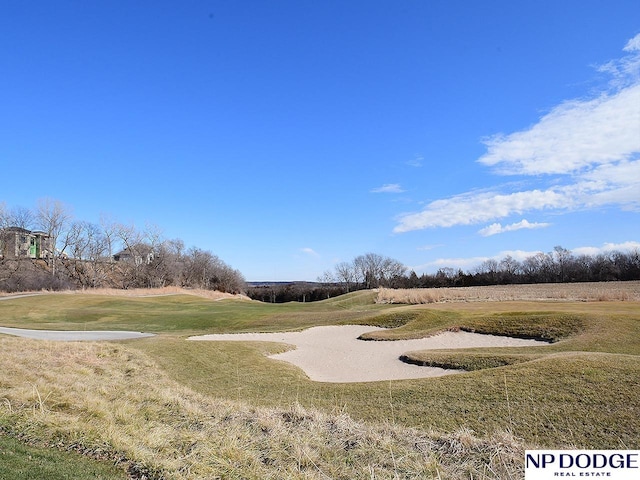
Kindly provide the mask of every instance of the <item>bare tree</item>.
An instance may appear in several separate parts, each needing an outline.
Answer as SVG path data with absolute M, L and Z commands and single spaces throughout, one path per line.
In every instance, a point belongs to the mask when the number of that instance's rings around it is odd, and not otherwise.
M 106 244 L 106 255 L 108 258 L 112 258 L 114 253 L 115 245 L 117 240 L 118 224 L 108 216 L 103 214 L 100 218 L 100 224 Z
M 192 246 L 186 253 L 186 259 L 185 278 L 187 285 L 198 288 L 209 289 L 210 287 L 210 280 L 215 264 L 213 256 L 208 252 Z
M 353 281 L 361 284 L 367 289 L 390 285 L 394 279 L 404 275 L 407 269 L 401 262 L 388 257 L 373 253 L 369 253 L 359 256 L 354 259 L 350 270 L 345 267 L 343 273 L 353 275 Z
M 480 264 L 475 270 L 475 273 L 485 278 L 487 282 L 492 283 L 497 283 L 497 276 L 499 268 L 498 263 L 495 259 L 487 259 Z
M 364 279 L 364 285 L 366 289 L 375 288 L 379 286 L 387 286 L 396 277 L 403 275 L 406 271 L 406 267 L 399 261 L 374 253 L 367 253 L 367 254 L 359 256 L 354 259 L 354 270 L 359 277 Z
M 337 282 L 336 277 L 335 277 L 333 272 L 329 270 L 325 270 L 321 275 L 317 277 L 317 281 L 321 283 L 328 284 L 334 283 Z
M 138 252 L 142 237 L 141 235 L 133 225 L 127 225 L 119 223 L 114 223 L 110 225 L 110 231 L 113 236 L 113 240 L 110 246 L 112 248 L 117 243 L 121 247 L 121 251 L 113 253 L 113 257 L 117 262 L 117 268 L 113 270 L 113 277 L 115 281 L 118 276 L 117 284 L 122 288 L 126 288 L 138 286 L 139 270 L 140 264 Z
M 356 281 L 356 273 L 353 265 L 347 262 L 339 262 L 335 267 L 335 276 L 338 282 L 342 282 L 345 286 L 347 294 L 351 290 L 352 286 Z
M 233 269 L 218 257 L 209 252 L 192 246 L 186 253 L 185 257 L 184 280 L 185 284 L 191 287 L 215 290 L 232 293 L 242 293 L 246 288 L 246 283 L 239 271 Z
M 0 202 L 0 263 L 4 260 L 5 256 L 6 240 L 6 230 L 10 225 L 10 216 L 8 211 L 4 202 Z
M 7 229 L 12 226 L 12 222 L 11 215 L 4 202 L 0 202 L 0 283 L 6 288 L 7 283 L 12 281 L 12 278 L 15 277 L 19 270 L 20 266 L 19 260 L 11 258 L 8 258 L 7 251 L 8 233 Z
M 163 276 L 163 282 L 183 287 L 184 283 L 183 273 L 184 267 L 184 252 L 185 248 L 183 240 L 178 239 L 164 241 L 158 248 L 158 258 L 162 263 L 158 266 L 158 270 L 162 272 Z
M 554 248 L 553 257 L 556 263 L 557 267 L 558 280 L 561 282 L 564 282 L 566 277 L 567 271 L 570 264 L 573 260 L 573 255 L 570 251 L 560 246 L 555 246 Z
M 383 286 L 391 286 L 395 279 L 398 279 L 406 274 L 407 268 L 405 265 L 400 262 L 389 257 L 384 257 L 381 271 L 382 275 L 378 283 Z
M 2 235 L 6 229 L 10 226 L 10 215 L 8 211 L 4 202 L 0 202 L 0 235 Z M 0 248 L 0 255 L 2 254 L 2 250 Z M 0 236 L 0 241 L 2 241 L 1 238 Z
M 64 247 L 60 252 L 67 250 L 69 258 L 63 261 L 67 268 L 71 277 L 83 287 L 97 287 L 102 285 L 106 279 L 105 263 L 107 250 L 107 244 L 100 226 L 84 221 L 73 222 L 65 234 L 62 243 Z
M 144 231 L 141 248 L 144 254 L 142 268 L 145 275 L 146 287 L 164 287 L 170 279 L 170 274 L 167 262 L 169 260 L 165 246 L 165 242 L 161 228 L 153 224 L 147 224 Z
M 31 230 L 35 222 L 35 218 L 34 214 L 30 209 L 23 207 L 17 206 L 19 207 L 14 207 L 10 210 L 9 215 L 11 226 L 19 227 L 24 229 Z
M 137 247 L 142 244 L 143 236 L 133 225 L 117 224 L 114 227 L 116 236 L 123 248 L 123 251 L 127 251 L 131 255 L 135 255 L 137 253 Z
M 510 255 L 508 255 L 500 261 L 499 268 L 502 277 L 505 283 L 511 283 L 516 275 L 519 273 L 520 267 L 520 263 Z
M 162 229 L 158 226 L 154 224 L 146 224 L 143 233 L 143 242 L 149 246 L 150 246 L 152 250 L 158 248 L 163 242 L 163 236 Z
M 67 227 L 72 218 L 70 208 L 58 200 L 46 198 L 38 201 L 38 207 L 36 219 L 38 225 L 49 236 L 51 243 L 51 251 L 49 253 L 51 260 L 52 276 L 56 277 L 56 265 L 58 254 L 57 248 L 59 239 Z

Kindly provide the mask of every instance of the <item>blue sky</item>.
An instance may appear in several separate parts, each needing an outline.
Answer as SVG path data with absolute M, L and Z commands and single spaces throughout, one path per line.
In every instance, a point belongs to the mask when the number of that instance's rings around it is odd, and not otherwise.
M 559 245 L 578 253 L 640 247 L 640 4 L 637 0 L 489 1 L 137 1 L 3 1 L 0 7 L 0 201 L 8 206 L 34 208 L 39 198 L 56 198 L 71 207 L 75 218 L 98 223 L 101 215 L 144 229 L 148 223 L 160 227 L 164 235 L 213 252 L 250 280 L 314 280 L 337 263 L 371 251 L 391 257 L 422 273 L 434 273 L 439 267 L 470 269 L 487 258 L 524 257 Z

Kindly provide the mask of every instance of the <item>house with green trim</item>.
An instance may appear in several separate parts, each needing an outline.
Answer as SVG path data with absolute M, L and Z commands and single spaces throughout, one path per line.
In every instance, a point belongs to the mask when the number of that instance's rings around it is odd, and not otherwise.
M 33 231 L 18 227 L 10 227 L 0 230 L 0 258 L 11 259 L 18 259 L 22 258 L 39 259 L 52 257 L 53 247 L 51 238 L 46 232 L 40 231 Z

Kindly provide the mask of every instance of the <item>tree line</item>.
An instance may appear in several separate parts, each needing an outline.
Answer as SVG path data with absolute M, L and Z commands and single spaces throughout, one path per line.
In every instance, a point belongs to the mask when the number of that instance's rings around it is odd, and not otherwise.
M 114 288 L 152 288 L 168 286 L 209 289 L 232 293 L 240 293 L 246 291 L 246 283 L 241 273 L 228 265 L 211 252 L 195 247 L 186 248 L 181 239 L 164 239 L 158 226 L 148 226 L 141 230 L 105 217 L 97 223 L 74 219 L 68 206 L 57 200 L 41 199 L 34 210 L 21 207 L 7 208 L 4 203 L 0 203 L 0 245 L 5 245 L 10 229 L 40 230 L 48 236 L 53 246 L 52 251 L 40 259 L 16 258 L 6 255 L 0 256 L 0 290 L 13 292 L 26 290 L 109 287 Z
M 311 302 L 323 300 L 341 295 L 345 293 L 345 289 L 342 285 L 333 283 L 315 282 L 296 281 L 294 282 L 263 282 L 254 284 L 249 283 L 247 288 L 246 295 L 252 299 L 268 303 L 305 302 Z
M 501 260 L 489 259 L 470 271 L 443 267 L 435 273 L 418 275 L 397 260 L 375 253 L 361 254 L 349 262 L 341 262 L 318 278 L 316 282 L 287 282 L 248 286 L 242 274 L 208 251 L 195 247 L 186 248 L 181 239 L 165 239 L 158 227 L 148 225 L 141 230 L 103 216 L 98 224 L 74 219 L 68 206 L 57 200 L 41 199 L 33 210 L 22 207 L 8 208 L 0 202 L 0 248 L 8 231 L 13 227 L 29 230 L 39 229 L 48 236 L 55 247 L 50 254 L 41 259 L 15 258 L 0 255 L 0 290 L 9 292 L 26 290 L 111 287 L 116 288 L 154 288 L 168 286 L 209 289 L 232 293 L 247 293 L 251 298 L 265 302 L 316 301 L 358 290 L 381 287 L 394 288 L 420 288 L 514 284 L 586 282 L 640 280 L 640 253 L 637 249 L 629 251 L 613 251 L 592 255 L 574 253 L 558 245 L 549 253 L 539 252 L 520 261 L 508 255 Z
M 573 253 L 569 250 L 557 245 L 550 253 L 539 252 L 519 261 L 508 255 L 500 260 L 489 259 L 470 271 L 464 272 L 460 269 L 442 268 L 432 275 L 423 275 L 419 276 L 412 272 L 405 278 L 402 288 L 419 288 L 453 286 L 471 286 L 521 284 L 595 282 L 640 280 L 640 252 L 637 248 L 629 251 L 614 250 L 593 255 Z
M 357 289 L 365 289 L 378 287 L 397 288 L 418 288 L 497 285 L 503 284 L 564 283 L 640 280 L 640 251 L 636 249 L 628 251 L 615 250 L 593 255 L 582 254 L 576 255 L 569 250 L 557 245 L 552 252 L 545 253 L 539 252 L 520 261 L 508 255 L 500 260 L 490 259 L 483 262 L 478 266 L 466 272 L 461 269 L 441 268 L 434 274 L 423 274 L 419 276 L 395 260 L 375 254 L 368 254 L 357 257 L 351 262 L 339 263 L 333 271 L 327 272 L 317 280 L 327 283 L 341 283 L 345 292 Z
M 393 288 L 426 288 L 545 283 L 565 283 L 640 280 L 640 253 L 637 249 L 626 252 L 617 250 L 593 255 L 577 254 L 557 245 L 551 253 L 540 252 L 519 261 L 508 255 L 501 260 L 489 259 L 469 271 L 451 268 L 441 268 L 434 274 L 417 274 L 394 259 L 373 253 L 358 256 L 351 261 L 337 264 L 332 271 L 325 272 L 316 282 L 297 282 L 250 286 L 247 292 L 251 298 L 268 302 L 311 301 L 324 299 L 353 291 L 380 287 Z
M 389 257 L 374 253 L 368 253 L 356 257 L 350 262 L 342 262 L 336 265 L 333 271 L 327 271 L 315 282 L 284 282 L 250 286 L 246 292 L 249 297 L 257 300 L 275 303 L 294 301 L 303 302 L 321 300 L 357 290 L 376 288 L 380 286 L 390 286 L 405 275 L 407 268 L 400 262 Z

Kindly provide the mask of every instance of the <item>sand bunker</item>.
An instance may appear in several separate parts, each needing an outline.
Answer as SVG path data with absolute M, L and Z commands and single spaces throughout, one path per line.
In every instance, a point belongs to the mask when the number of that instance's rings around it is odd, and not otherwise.
M 299 332 L 226 334 L 212 334 L 192 337 L 188 340 L 215 341 L 262 341 L 283 343 L 292 345 L 297 348 L 283 353 L 271 355 L 270 358 L 286 361 L 301 368 L 312 381 L 338 383 L 425 378 L 460 373 L 459 371 L 432 367 L 426 367 L 407 364 L 398 359 L 401 354 L 414 350 L 471 348 L 476 347 L 498 347 L 548 345 L 546 342 L 508 337 L 462 332 L 445 332 L 428 338 L 412 340 L 382 341 L 369 341 L 357 340 L 362 333 L 383 329 L 378 327 L 350 325 L 315 327 Z

